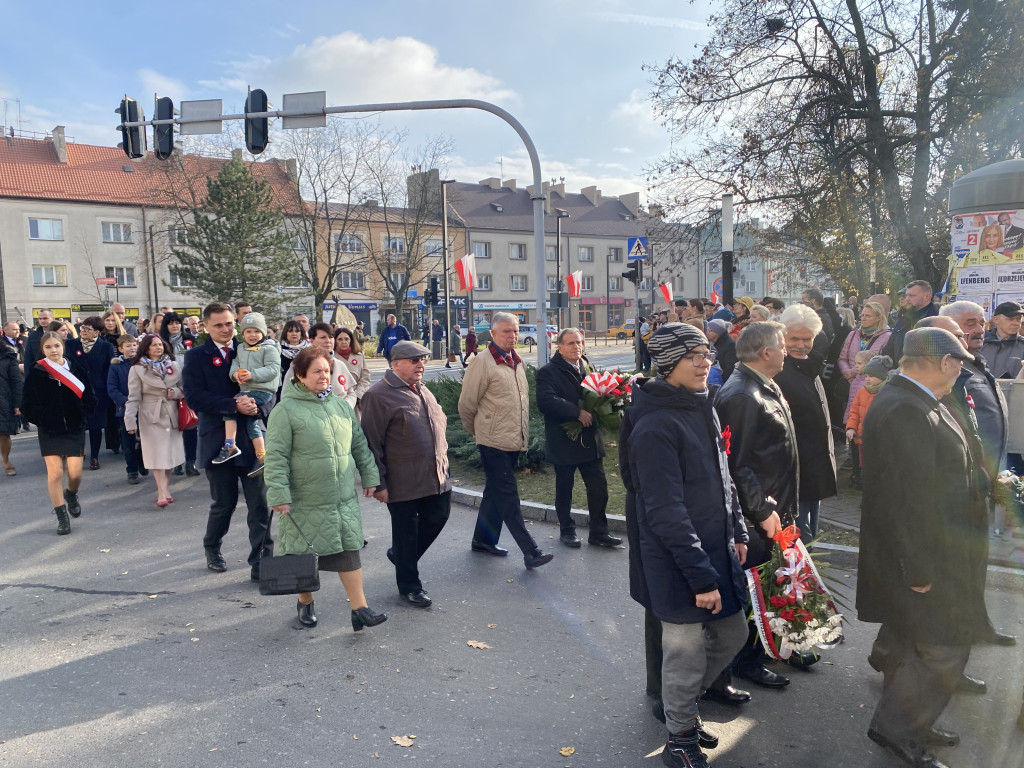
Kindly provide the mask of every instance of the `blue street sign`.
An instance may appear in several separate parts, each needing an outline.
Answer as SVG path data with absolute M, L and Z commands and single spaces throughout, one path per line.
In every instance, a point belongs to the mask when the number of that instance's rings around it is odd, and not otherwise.
M 634 237 L 628 239 L 628 253 L 627 260 L 634 260 L 647 258 L 649 254 L 649 243 L 647 237 Z

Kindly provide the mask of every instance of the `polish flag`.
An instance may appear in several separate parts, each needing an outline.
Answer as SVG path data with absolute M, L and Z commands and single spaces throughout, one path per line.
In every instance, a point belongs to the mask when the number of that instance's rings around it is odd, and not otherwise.
M 475 264 L 475 256 L 472 254 L 468 254 L 454 263 L 454 267 L 458 275 L 460 283 L 460 290 L 465 291 L 469 291 L 474 289 L 477 275 Z
M 663 296 L 666 302 L 670 304 L 673 302 L 673 289 L 671 283 L 666 282 L 660 285 L 660 289 Z
M 716 304 L 718 304 L 720 300 L 719 296 L 716 292 L 712 292 L 709 297 L 712 302 Z
M 568 294 L 570 298 L 576 298 L 580 296 L 582 283 L 582 269 L 569 274 L 567 277 L 567 282 Z

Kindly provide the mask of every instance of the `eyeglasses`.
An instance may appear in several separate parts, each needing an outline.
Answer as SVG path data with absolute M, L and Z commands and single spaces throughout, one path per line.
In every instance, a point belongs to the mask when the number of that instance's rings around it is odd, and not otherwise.
M 717 358 L 717 352 L 709 352 L 707 353 L 695 353 L 683 356 L 683 359 L 689 359 L 695 367 L 701 365 L 702 361 L 707 361 L 708 364 L 714 364 Z

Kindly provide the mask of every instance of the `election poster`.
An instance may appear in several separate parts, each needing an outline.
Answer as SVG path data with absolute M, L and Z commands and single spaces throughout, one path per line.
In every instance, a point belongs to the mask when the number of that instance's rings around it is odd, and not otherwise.
M 1024 292 L 1024 210 L 1013 209 L 957 215 L 951 219 L 951 253 L 950 267 L 943 293 L 956 293 L 959 298 L 967 298 L 966 294 L 971 294 L 971 300 L 976 301 L 979 295 L 988 294 L 988 301 L 981 303 L 987 308 L 992 306 L 996 295 Z

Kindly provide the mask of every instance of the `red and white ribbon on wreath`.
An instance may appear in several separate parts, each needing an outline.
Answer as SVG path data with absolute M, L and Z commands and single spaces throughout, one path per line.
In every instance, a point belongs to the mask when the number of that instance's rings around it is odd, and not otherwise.
M 48 372 L 53 377 L 73 391 L 80 400 L 84 396 L 84 384 L 67 369 L 45 358 L 38 361 Z

